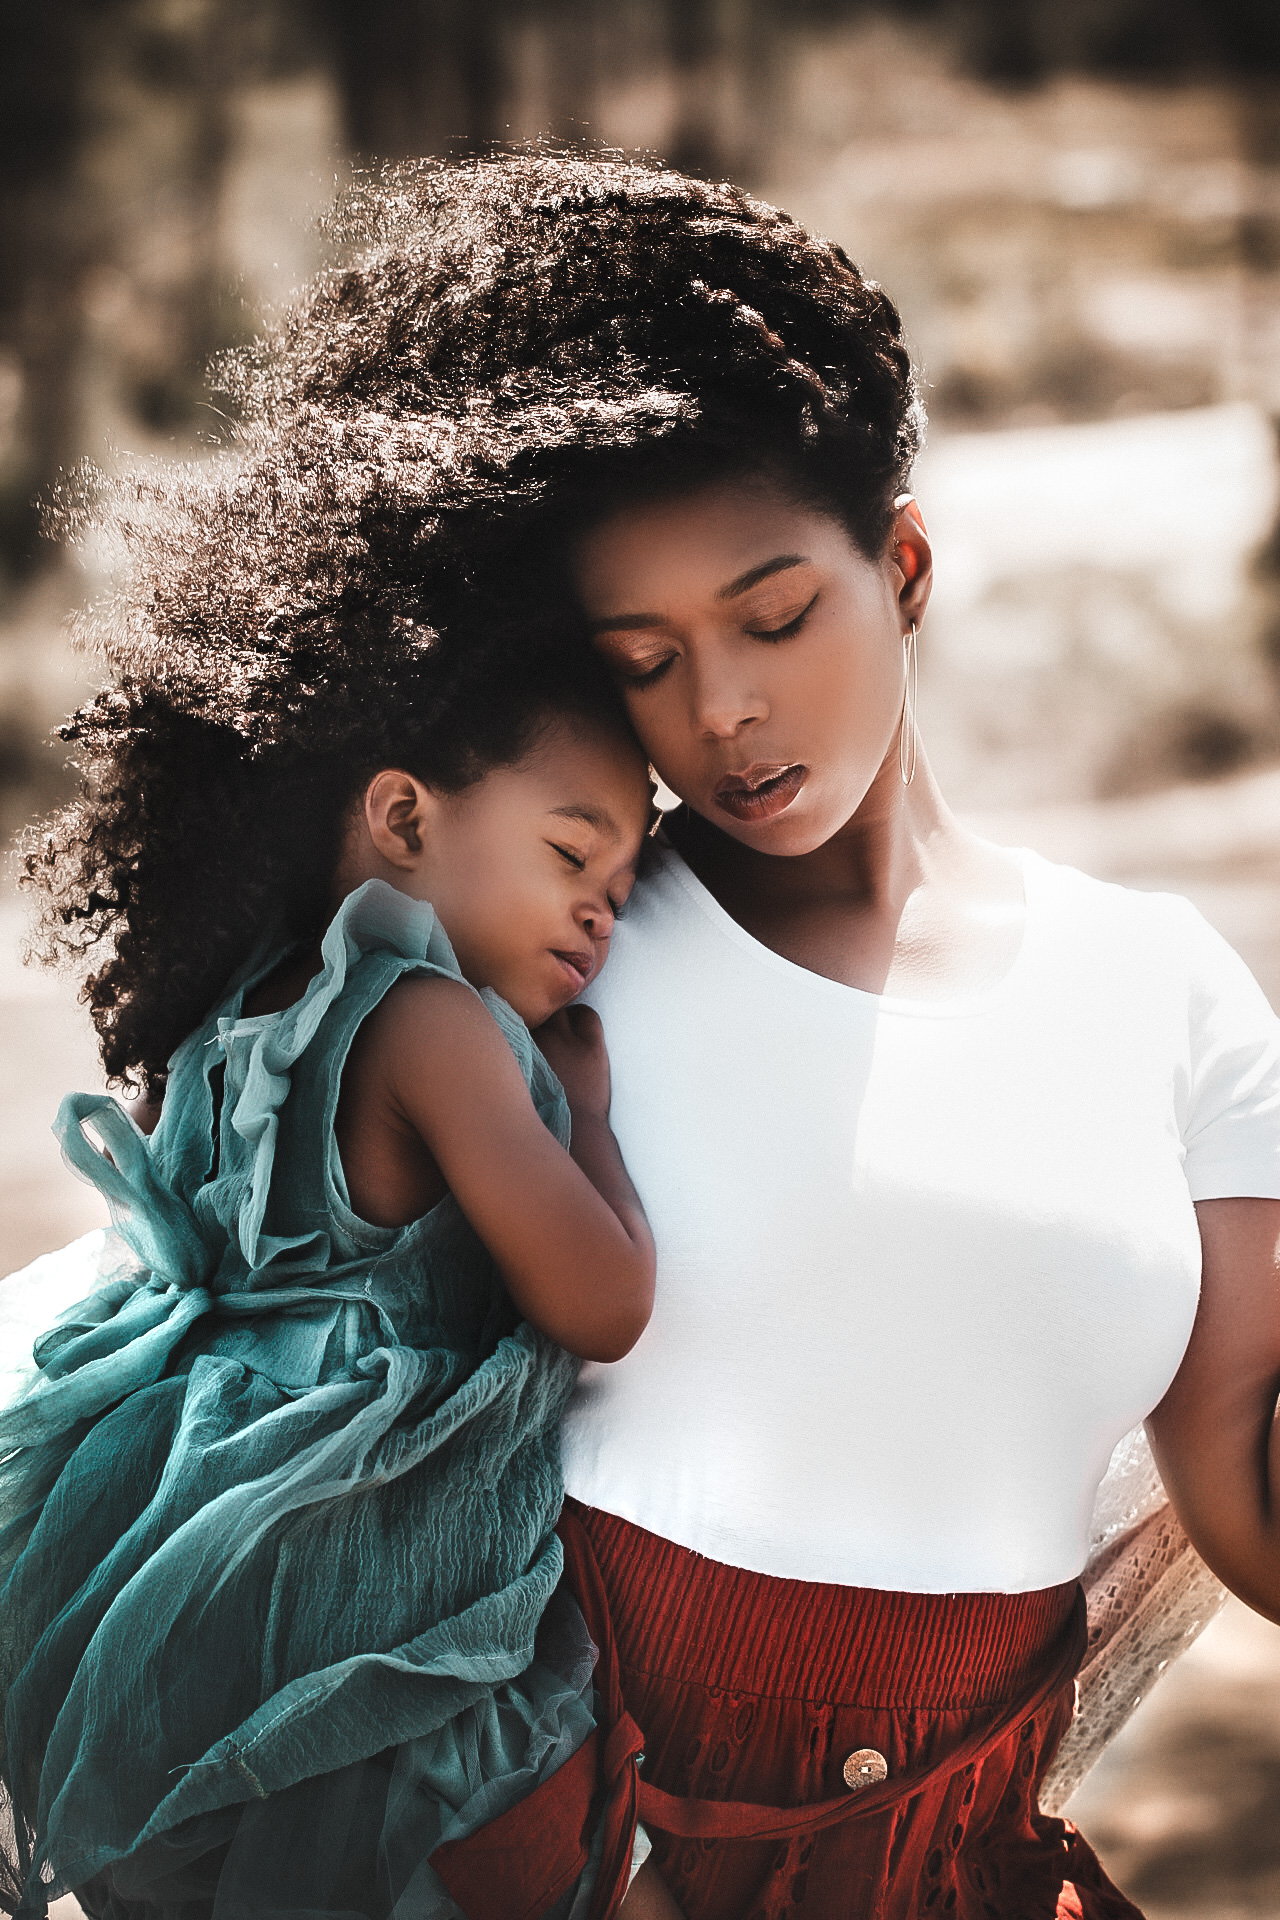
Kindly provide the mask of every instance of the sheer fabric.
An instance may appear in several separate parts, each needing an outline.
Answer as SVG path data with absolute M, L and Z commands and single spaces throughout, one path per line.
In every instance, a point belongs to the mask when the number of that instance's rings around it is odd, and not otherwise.
M 435 1843 L 471 1830 L 550 1774 L 592 1732 L 591 1641 L 571 1600 L 547 1611 L 561 1573 L 559 1422 L 576 1363 L 515 1316 L 497 1271 L 450 1197 L 406 1229 L 373 1228 L 351 1211 L 332 1132 L 342 1064 L 360 1020 L 405 973 L 462 976 L 431 909 L 373 881 L 348 898 L 323 940 L 323 969 L 295 1007 L 256 1020 L 241 1016 L 247 980 L 174 1058 L 161 1121 L 149 1142 L 109 1098 L 71 1095 L 59 1119 L 66 1156 L 106 1193 L 127 1258 L 115 1265 L 83 1242 L 80 1267 L 101 1261 L 96 1287 L 44 1332 L 0 1419 L 0 1678 L 5 1698 L 4 1765 L 15 1825 L 7 1863 L 9 1910 L 39 1915 L 48 1897 L 81 1887 L 91 1908 L 114 1916 L 145 1900 L 149 1920 L 211 1911 L 224 1920 L 273 1887 L 291 1920 L 343 1914 L 455 1916 L 426 1859 Z M 564 1096 L 516 1015 L 486 995 L 548 1127 L 568 1140 Z
M 1104 1749 L 1177 1656 L 1186 1650 L 1219 1612 L 1227 1591 L 1194 1551 L 1166 1498 L 1142 1428 L 1134 1430 L 1116 1449 L 1094 1509 L 1090 1555 L 1083 1577 L 1089 1616 L 1088 1647 L 1077 1678 L 1078 1708 L 1040 1791 L 1045 1812 L 1059 1813 Z

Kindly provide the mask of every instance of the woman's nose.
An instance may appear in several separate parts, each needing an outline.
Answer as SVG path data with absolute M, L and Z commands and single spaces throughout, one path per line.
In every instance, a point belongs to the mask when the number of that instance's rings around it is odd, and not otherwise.
M 739 663 L 727 660 L 703 662 L 694 674 L 692 703 L 695 728 L 705 737 L 720 739 L 732 738 L 742 727 L 765 717 L 768 704 L 744 677 Z

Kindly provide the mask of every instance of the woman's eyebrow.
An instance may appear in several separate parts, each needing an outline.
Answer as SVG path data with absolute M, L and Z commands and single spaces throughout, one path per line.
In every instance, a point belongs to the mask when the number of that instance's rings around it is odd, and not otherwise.
M 628 614 L 589 621 L 590 632 L 596 633 L 658 627 L 666 624 L 663 616 L 656 614 Z
M 743 573 L 726 586 L 718 590 L 716 597 L 722 601 L 737 597 L 765 579 L 785 570 L 810 564 L 807 556 L 796 554 L 783 554 Z
M 723 601 L 737 597 L 769 577 L 786 570 L 811 564 L 809 557 L 798 554 L 785 554 L 773 558 L 745 572 L 716 592 L 716 598 Z M 635 613 L 598 619 L 590 621 L 590 631 L 599 634 L 608 632 L 656 628 L 666 624 L 664 616 L 654 613 Z

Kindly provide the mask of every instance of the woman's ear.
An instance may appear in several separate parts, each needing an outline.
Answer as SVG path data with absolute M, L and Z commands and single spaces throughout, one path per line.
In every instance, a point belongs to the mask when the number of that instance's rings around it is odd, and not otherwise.
M 400 769 L 385 769 L 376 774 L 367 787 L 364 797 L 364 819 L 375 851 L 394 866 L 407 872 L 418 866 L 423 858 L 430 823 L 438 804 L 437 795 L 415 777 Z
M 895 515 L 889 542 L 889 555 L 901 579 L 898 596 L 902 617 L 906 623 L 921 626 L 932 587 L 932 554 L 930 541 L 919 505 L 913 496 L 904 493 L 894 500 Z

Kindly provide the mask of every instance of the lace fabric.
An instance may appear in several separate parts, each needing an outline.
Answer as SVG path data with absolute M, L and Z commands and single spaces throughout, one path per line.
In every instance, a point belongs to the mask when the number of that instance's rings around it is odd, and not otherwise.
M 1195 1552 L 1167 1501 L 1143 1431 L 1137 1427 L 1118 1444 L 1095 1503 L 1089 1559 L 1082 1577 L 1088 1609 L 1088 1647 L 1077 1678 L 1078 1710 L 1041 1788 L 1041 1806 L 1049 1813 L 1059 1813 L 1104 1750 L 1176 1658 L 1189 1647 L 1220 1610 L 1227 1591 Z

